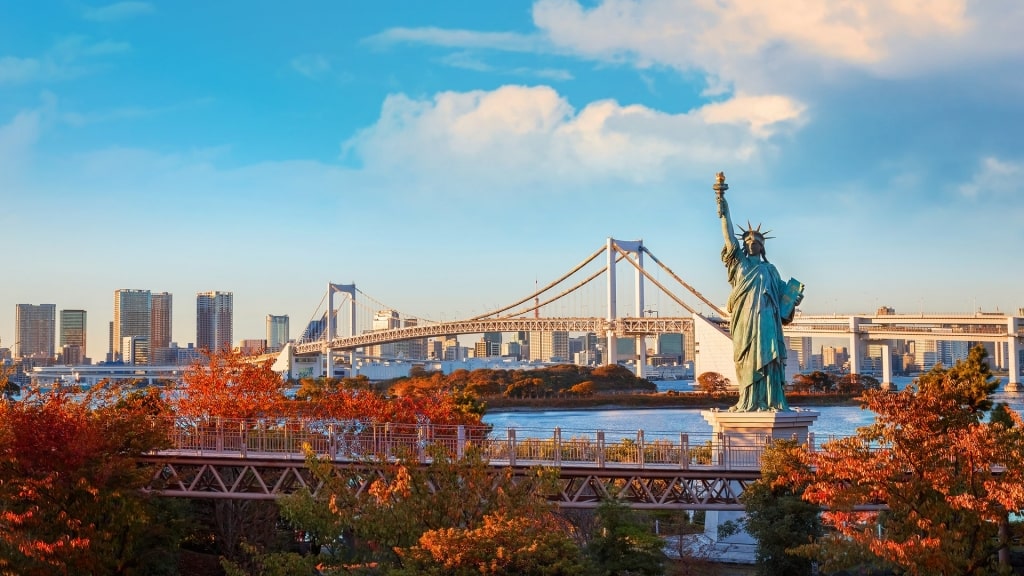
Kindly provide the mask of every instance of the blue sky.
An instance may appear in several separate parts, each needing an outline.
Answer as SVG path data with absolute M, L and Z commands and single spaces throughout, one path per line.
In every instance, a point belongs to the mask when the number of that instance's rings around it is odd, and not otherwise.
M 516 300 L 571 267 L 611 238 L 643 239 L 655 254 L 708 297 L 723 302 L 729 289 L 718 257 L 721 241 L 711 185 L 716 171 L 727 172 L 733 216 L 773 230 L 767 253 L 784 274 L 806 283 L 805 313 L 866 312 L 886 304 L 902 312 L 1014 311 L 1023 305 L 1024 268 L 1017 249 L 1024 244 L 1024 3 L 951 0 L 769 3 L 759 0 L 691 1 L 312 1 L 286 7 L 277 2 L 0 1 L 0 237 L 7 260 L 0 288 L 0 343 L 13 344 L 15 303 L 50 303 L 89 311 L 89 355 L 102 359 L 115 288 L 146 288 L 175 294 L 175 341 L 194 342 L 194 294 L 212 289 L 235 292 L 235 338 L 262 338 L 265 314 L 290 314 L 295 334 L 315 310 L 329 281 L 349 283 L 406 313 L 451 318 Z

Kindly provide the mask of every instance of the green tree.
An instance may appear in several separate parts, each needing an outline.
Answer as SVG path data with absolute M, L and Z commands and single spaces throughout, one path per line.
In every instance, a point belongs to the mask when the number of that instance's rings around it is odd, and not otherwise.
M 805 451 L 793 440 L 777 440 L 766 448 L 761 457 L 761 477 L 744 491 L 740 498 L 746 509 L 746 516 L 743 522 L 745 530 L 757 540 L 757 555 L 758 575 L 765 576 L 784 574 L 794 576 L 809 575 L 813 573 L 810 559 L 792 554 L 789 550 L 807 544 L 822 534 L 818 507 L 803 500 L 802 495 L 812 472 L 806 462 Z
M 664 540 L 636 521 L 634 513 L 625 503 L 613 497 L 603 501 L 597 510 L 597 532 L 591 539 L 585 549 L 585 555 L 596 568 L 595 573 L 601 576 L 651 576 L 663 574 L 667 558 L 664 551 Z

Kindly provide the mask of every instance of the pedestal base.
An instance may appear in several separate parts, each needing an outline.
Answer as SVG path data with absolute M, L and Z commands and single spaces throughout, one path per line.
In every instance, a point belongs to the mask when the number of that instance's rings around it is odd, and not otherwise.
M 718 460 L 727 464 L 733 461 L 732 451 L 742 452 L 764 447 L 770 440 L 779 439 L 794 440 L 801 444 L 807 443 L 809 438 L 809 428 L 819 416 L 818 412 L 796 409 L 788 412 L 726 412 L 715 410 L 702 410 L 701 415 L 711 424 L 719 445 L 731 452 Z M 745 515 L 741 512 L 721 511 L 710 511 L 706 514 L 704 535 L 713 542 L 721 560 L 729 562 L 752 564 L 756 561 L 756 540 L 741 528 Z M 719 527 L 727 523 L 736 524 L 738 530 L 727 536 L 719 537 Z

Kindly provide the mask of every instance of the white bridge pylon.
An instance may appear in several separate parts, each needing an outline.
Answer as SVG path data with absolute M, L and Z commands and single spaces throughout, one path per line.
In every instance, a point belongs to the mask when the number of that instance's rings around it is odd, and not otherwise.
M 355 283 L 349 284 L 340 284 L 330 283 L 328 289 L 328 319 L 325 331 L 326 337 L 324 341 L 323 353 L 326 359 L 326 374 L 330 375 L 334 375 L 333 356 L 328 344 L 333 341 L 338 336 L 336 333 L 336 323 L 333 318 L 337 313 L 334 306 L 334 295 L 340 292 L 348 295 L 350 324 L 348 335 L 353 337 L 356 333 L 356 288 Z

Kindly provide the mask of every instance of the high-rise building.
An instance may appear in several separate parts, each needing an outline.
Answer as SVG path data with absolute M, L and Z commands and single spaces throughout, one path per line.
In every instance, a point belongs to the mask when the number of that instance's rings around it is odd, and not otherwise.
M 170 347 L 172 340 L 172 294 L 165 292 L 152 294 L 151 319 L 151 334 L 149 342 L 152 351 Z
M 21 358 L 54 359 L 55 354 L 56 326 L 56 313 L 55 304 L 16 304 L 16 328 L 14 357 Z
M 281 351 L 290 338 L 289 329 L 289 315 L 266 315 L 266 338 L 267 352 L 277 352 Z
M 219 352 L 232 349 L 233 340 L 233 293 L 229 292 L 212 291 L 197 293 L 197 325 L 196 345 L 198 349 L 213 352 Z
M 396 329 L 401 327 L 401 320 L 398 311 L 389 309 L 375 311 L 372 326 L 373 331 Z M 371 356 L 393 358 L 398 356 L 398 348 L 395 343 L 387 343 L 378 345 L 367 347 L 367 354 Z
M 569 357 L 568 332 L 564 331 L 545 331 L 541 332 L 529 332 L 529 351 L 530 359 L 534 361 L 567 363 L 570 359 Z
M 134 356 L 124 356 L 122 348 L 125 338 L 139 337 L 144 339 L 148 343 L 151 335 L 152 295 L 150 290 L 120 289 L 114 291 L 114 308 L 113 330 L 111 335 L 113 360 L 128 363 L 138 363 L 138 348 L 134 352 Z M 148 344 L 146 349 L 148 356 Z
M 87 347 L 87 314 L 85 310 L 60 310 L 60 329 L 59 344 L 63 358 L 64 364 L 75 365 L 84 363 Z

